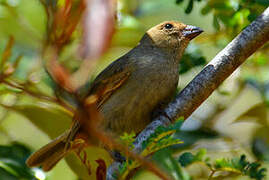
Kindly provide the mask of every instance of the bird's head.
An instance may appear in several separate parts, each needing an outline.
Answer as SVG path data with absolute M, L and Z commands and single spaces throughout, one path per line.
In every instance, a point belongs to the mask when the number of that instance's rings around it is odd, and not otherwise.
M 184 50 L 187 46 L 190 40 L 191 40 L 203 32 L 201 28 L 189 25 L 186 25 L 182 23 L 175 21 L 166 21 L 164 22 L 159 24 L 155 26 L 148 30 L 146 34 L 142 40 L 145 39 L 150 40 L 150 41 L 153 45 L 157 47 L 168 51 L 169 52 L 174 52 L 182 54 Z

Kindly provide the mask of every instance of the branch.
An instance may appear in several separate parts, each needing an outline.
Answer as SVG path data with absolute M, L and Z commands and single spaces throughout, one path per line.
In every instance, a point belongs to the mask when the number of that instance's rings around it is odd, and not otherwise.
M 269 40 L 269 8 L 267 8 L 259 17 L 248 26 L 231 42 L 220 52 L 216 55 L 214 59 L 209 62 L 201 72 L 187 85 L 165 109 L 161 116 L 153 120 L 153 122 L 146 127 L 137 137 L 134 143 L 135 147 L 134 151 L 137 153 L 141 152 L 142 148 L 141 146 L 143 141 L 147 139 L 154 132 L 157 127 L 161 125 L 165 126 L 170 123 L 173 122 L 180 117 L 184 117 L 186 119 L 199 107 L 224 80 L 228 77 L 251 55 L 256 51 Z M 115 172 L 116 163 L 112 164 L 108 171 L 107 175 L 108 179 L 113 179 L 112 176 Z

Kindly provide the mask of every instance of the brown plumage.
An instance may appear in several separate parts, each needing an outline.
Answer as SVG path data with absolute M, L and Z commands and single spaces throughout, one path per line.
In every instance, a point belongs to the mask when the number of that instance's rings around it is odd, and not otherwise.
M 175 93 L 178 82 L 178 66 L 181 57 L 190 40 L 199 35 L 202 31 L 200 28 L 173 21 L 166 21 L 148 30 L 141 40 L 139 44 L 129 52 L 112 63 L 98 75 L 92 84 L 90 89 L 88 95 L 97 94 L 105 89 L 98 101 L 98 108 L 103 116 L 102 127 L 106 132 L 110 132 L 117 135 L 121 135 L 125 132 L 133 132 L 138 133 L 144 129 L 146 125 L 150 123 L 155 109 L 161 108 L 169 102 Z M 64 150 L 66 142 L 69 142 L 68 138 L 74 139 L 80 133 L 80 126 L 78 122 L 75 122 L 72 128 L 61 136 L 31 155 L 27 161 L 27 166 L 37 166 L 41 165 L 45 171 L 49 170 L 68 152 Z

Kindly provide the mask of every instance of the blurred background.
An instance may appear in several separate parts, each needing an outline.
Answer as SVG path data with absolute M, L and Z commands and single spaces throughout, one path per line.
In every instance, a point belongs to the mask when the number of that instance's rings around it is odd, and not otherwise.
M 31 153 L 62 133 L 70 126 L 72 115 L 58 104 L 41 97 L 39 94 L 50 97 L 55 97 L 56 86 L 44 68 L 43 53 L 42 49 L 48 36 L 48 27 L 49 19 L 45 6 L 49 4 L 55 8 L 65 6 L 66 0 L 49 0 L 45 1 L 33 0 L 0 0 L 0 57 L 1 61 L 0 96 L 0 179 L 6 180 L 21 179 L 27 179 L 54 180 L 58 179 L 73 180 L 79 179 L 78 174 L 85 179 L 95 179 L 94 175 L 88 177 L 80 167 L 79 162 L 72 154 L 63 160 L 51 171 L 47 173 L 38 168 L 30 169 L 25 166 L 24 161 Z M 153 158 L 168 170 L 177 179 L 208 179 L 211 170 L 199 163 L 184 167 L 176 160 L 184 152 L 196 152 L 205 148 L 210 159 L 239 157 L 244 153 L 249 161 L 259 161 L 263 167 L 268 168 L 269 152 L 269 46 L 268 43 L 252 56 L 225 81 L 183 124 L 174 136 L 185 142 L 156 153 Z M 222 49 L 245 27 L 250 23 L 269 6 L 269 0 L 123 0 L 115 1 L 115 24 L 106 23 L 107 29 L 113 29 L 113 33 L 107 47 L 98 58 L 96 65 L 88 78 L 89 82 L 104 68 L 111 62 L 127 52 L 135 46 L 147 29 L 165 20 L 176 20 L 203 28 L 204 32 L 189 45 L 184 55 L 179 68 L 180 77 L 178 87 L 179 91 L 202 70 L 203 66 L 208 62 Z M 79 68 L 85 53 L 81 47 L 81 36 L 83 29 L 78 27 L 72 34 L 71 39 L 65 46 L 59 57 L 59 61 L 72 72 Z M 229 172 L 222 174 L 215 174 L 212 179 L 247 179 L 249 177 L 234 173 Z M 87 27 L 98 36 L 103 36 L 104 29 L 97 29 L 101 27 L 94 21 L 89 21 Z M 133 179 L 158 179 L 157 177 L 146 171 L 140 171 Z M 98 19 L 102 22 L 102 17 L 97 16 L 99 9 L 95 8 L 93 18 Z M 88 154 L 95 155 L 96 149 L 89 149 Z M 100 150 L 101 156 L 108 160 L 108 155 Z M 93 156 L 89 159 L 93 161 L 98 158 Z M 71 3 L 77 3 L 79 0 L 75 0 Z M 97 166 L 95 161 L 93 167 Z

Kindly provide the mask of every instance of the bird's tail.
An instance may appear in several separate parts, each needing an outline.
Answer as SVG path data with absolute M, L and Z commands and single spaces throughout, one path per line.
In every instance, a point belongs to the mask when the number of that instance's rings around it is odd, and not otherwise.
M 34 153 L 27 159 L 26 163 L 29 167 L 42 166 L 42 168 L 44 171 L 48 171 L 54 167 L 57 163 L 57 162 L 61 160 L 67 152 L 66 147 L 66 143 L 69 136 L 69 132 L 67 131 L 60 136 L 55 139 L 51 142 L 44 146 L 40 149 Z

